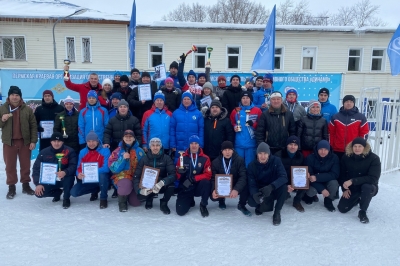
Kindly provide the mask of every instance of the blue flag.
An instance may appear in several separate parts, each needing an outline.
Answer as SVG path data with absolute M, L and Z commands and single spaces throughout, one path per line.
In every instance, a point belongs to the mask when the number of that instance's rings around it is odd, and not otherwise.
M 264 37 L 262 42 L 254 58 L 252 65 L 251 70 L 274 70 L 275 52 L 275 32 L 276 10 L 276 6 L 274 6 L 266 26 L 264 33 Z
M 400 72 L 400 23 L 392 38 L 388 45 L 387 52 L 389 59 L 391 68 L 391 72 L 392 76 L 397 76 Z
M 129 38 L 129 47 L 130 63 L 130 67 L 132 70 L 135 66 L 135 52 L 136 32 L 136 7 L 135 0 L 134 0 L 129 28 L 130 37 Z

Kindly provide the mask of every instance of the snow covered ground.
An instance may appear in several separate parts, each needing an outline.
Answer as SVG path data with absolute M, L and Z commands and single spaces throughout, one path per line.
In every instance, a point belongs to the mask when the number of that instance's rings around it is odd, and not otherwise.
M 4 161 L 0 159 L 0 265 L 126 265 L 300 265 L 400 265 L 400 192 L 400 175 L 398 171 L 381 177 L 379 193 L 372 201 L 368 213 L 370 224 L 361 224 L 357 217 L 358 209 L 353 209 L 349 214 L 330 213 L 324 208 L 321 201 L 310 206 L 304 204 L 306 213 L 299 213 L 291 205 L 292 199 L 287 201 L 282 211 L 282 225 L 272 226 L 272 213 L 265 213 L 261 216 L 246 217 L 236 210 L 237 200 L 227 200 L 227 210 L 219 210 L 216 203 L 209 202 L 210 215 L 207 219 L 200 216 L 198 198 L 195 206 L 184 218 L 175 214 L 175 197 L 172 198 L 169 205 L 172 211 L 170 215 L 163 215 L 159 209 L 159 201 L 155 198 L 153 210 L 146 210 L 143 206 L 136 208 L 130 207 L 127 213 L 119 213 L 116 199 L 109 199 L 109 207 L 103 210 L 99 210 L 99 201 L 89 202 L 89 196 L 71 199 L 71 208 L 63 210 L 60 203 L 52 203 L 51 198 L 40 199 L 22 194 L 20 183 L 17 187 L 17 196 L 12 200 L 6 200 L 7 187 L 5 183 Z M 2 157 L 2 144 L 0 150 Z

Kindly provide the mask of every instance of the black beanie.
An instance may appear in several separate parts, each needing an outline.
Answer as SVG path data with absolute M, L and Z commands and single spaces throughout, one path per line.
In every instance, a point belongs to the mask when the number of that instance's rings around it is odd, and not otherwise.
M 352 95 L 348 95 L 344 96 L 343 100 L 343 104 L 347 101 L 349 101 L 347 100 L 353 101 L 354 105 L 355 103 L 355 97 Z
M 356 145 L 354 144 L 359 144 L 363 146 L 364 147 L 366 147 L 367 143 L 365 139 L 360 137 L 355 138 L 352 142 L 352 146 Z
M 133 75 L 131 74 L 135 72 L 140 74 L 140 71 L 136 68 L 131 69 L 131 73 L 130 71 L 131 75 Z
M 173 61 L 170 65 L 169 69 L 173 68 L 178 69 L 179 67 L 178 63 L 175 61 Z
M 10 88 L 8 92 L 8 96 L 10 96 L 12 94 L 17 94 L 21 97 L 22 97 L 22 93 L 19 87 L 15 86 L 10 86 Z
M 326 93 L 328 96 L 329 98 L 330 94 L 330 93 L 328 89 L 326 88 L 321 88 L 319 91 L 318 95 L 320 95 L 322 93 Z
M 235 74 L 236 75 L 234 75 L 230 78 L 230 82 L 231 84 L 234 77 L 235 79 L 235 77 L 239 79 L 239 82 L 240 84 L 241 80 L 240 76 Z
M 150 73 L 149 72 L 145 72 L 144 70 L 144 73 L 143 71 L 141 77 L 144 78 L 142 77 L 147 77 L 151 79 Z
M 251 102 L 253 101 L 253 97 L 252 93 L 247 91 L 243 91 L 241 94 L 241 98 L 239 99 L 242 99 L 242 97 L 246 96 L 250 98 Z
M 221 151 L 226 149 L 230 149 L 232 150 L 234 149 L 233 144 L 231 141 L 224 141 L 221 145 Z
M 56 132 L 52 134 L 51 137 L 51 141 L 57 140 L 64 141 L 63 136 L 60 132 Z

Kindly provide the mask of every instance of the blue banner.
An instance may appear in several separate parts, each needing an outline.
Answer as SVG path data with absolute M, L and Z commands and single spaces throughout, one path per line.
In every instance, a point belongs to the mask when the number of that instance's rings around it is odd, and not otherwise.
M 136 7 L 135 0 L 134 0 L 132 10 L 131 18 L 129 26 L 129 30 L 130 36 L 128 47 L 129 47 L 130 59 L 130 67 L 132 70 L 135 66 L 135 52 L 136 32 Z
M 391 72 L 392 76 L 397 76 L 400 72 L 400 23 L 392 38 L 388 46 L 387 52 L 389 59 L 391 68 Z

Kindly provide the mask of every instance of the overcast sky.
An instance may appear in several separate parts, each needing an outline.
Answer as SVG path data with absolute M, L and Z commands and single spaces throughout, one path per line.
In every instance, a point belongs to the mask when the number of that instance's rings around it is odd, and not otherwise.
M 161 21 L 162 16 L 173 10 L 184 2 L 189 4 L 198 2 L 202 4 L 209 5 L 215 4 L 218 0 L 187 0 L 183 1 L 179 0 L 172 1 L 158 0 L 136 0 L 137 12 L 137 23 L 144 22 Z M 118 14 L 131 14 L 133 0 L 88 0 L 84 1 L 80 0 L 63 0 L 80 6 L 81 6 L 109 13 Z M 387 26 L 397 28 L 400 22 L 399 9 L 400 7 L 399 0 L 371 0 L 372 5 L 380 5 L 379 14 L 383 21 L 387 22 Z M 340 6 L 348 6 L 357 2 L 354 0 L 338 0 L 332 1 L 308 0 L 310 9 L 313 14 L 317 14 L 321 11 L 327 10 L 335 14 Z M 280 3 L 285 1 L 256 1 L 254 2 L 262 2 L 268 8 L 272 10 L 274 3 L 278 7 Z M 293 0 L 296 3 L 301 0 Z

